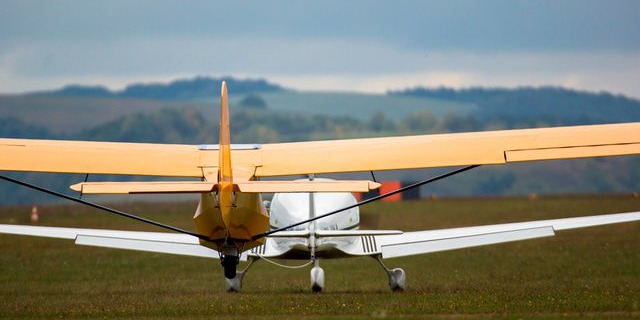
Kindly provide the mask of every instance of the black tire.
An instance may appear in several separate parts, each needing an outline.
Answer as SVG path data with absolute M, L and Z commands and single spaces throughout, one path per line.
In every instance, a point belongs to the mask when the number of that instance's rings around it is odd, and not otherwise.
M 231 279 L 235 278 L 237 273 L 236 269 L 237 263 L 237 258 L 235 257 L 229 256 L 231 257 L 225 257 L 222 264 L 223 264 L 224 270 L 224 274 L 227 279 Z

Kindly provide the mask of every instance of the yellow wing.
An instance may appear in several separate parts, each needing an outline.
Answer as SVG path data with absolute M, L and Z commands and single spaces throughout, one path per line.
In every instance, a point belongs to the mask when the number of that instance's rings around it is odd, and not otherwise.
M 197 146 L 129 143 L 41 140 L 19 139 L 0 139 L 0 170 L 76 173 L 113 174 L 167 176 L 198 177 L 203 176 L 201 155 Z
M 511 162 L 621 155 L 640 154 L 640 123 L 615 124 L 498 131 L 323 141 L 267 144 L 258 147 L 232 151 L 233 181 L 246 181 L 254 177 L 278 176 L 299 174 L 423 168 L 483 164 L 500 164 Z M 179 145 L 14 139 L 0 139 L 0 170 L 81 173 L 143 175 L 190 177 L 212 177 L 217 172 L 219 155 L 215 148 L 200 148 L 194 145 Z
M 500 164 L 511 162 L 636 154 L 640 154 L 640 123 L 617 124 L 495 131 L 362 139 L 272 144 L 263 145 L 261 151 L 261 165 L 256 170 L 255 176 L 274 176 L 295 174 L 405 169 L 469 165 Z

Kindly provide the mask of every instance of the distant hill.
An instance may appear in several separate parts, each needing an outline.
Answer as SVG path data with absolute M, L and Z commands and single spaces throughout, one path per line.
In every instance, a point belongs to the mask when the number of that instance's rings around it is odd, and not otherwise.
M 236 79 L 232 77 L 217 78 L 203 77 L 198 77 L 191 79 L 184 79 L 176 80 L 166 84 L 160 83 L 146 83 L 134 84 L 127 86 L 123 91 L 111 91 L 105 87 L 97 86 L 70 85 L 58 90 L 31 93 L 27 95 L 39 95 L 65 97 L 121 98 L 136 99 L 167 100 L 178 100 L 185 101 L 218 95 L 219 93 L 222 81 L 226 81 L 229 88 L 235 94 L 239 94 L 283 91 L 282 87 L 268 82 L 262 79 Z
M 538 88 L 526 87 L 512 89 L 496 88 L 475 88 L 456 90 L 448 88 L 418 88 L 389 92 L 393 96 L 418 97 L 430 99 L 438 99 L 456 102 L 470 103 L 476 106 L 475 113 L 478 120 L 482 122 L 501 122 L 507 127 L 530 127 L 605 123 L 628 122 L 640 121 L 640 101 L 623 96 L 617 96 L 606 92 L 596 93 L 578 91 L 556 87 L 542 87 Z

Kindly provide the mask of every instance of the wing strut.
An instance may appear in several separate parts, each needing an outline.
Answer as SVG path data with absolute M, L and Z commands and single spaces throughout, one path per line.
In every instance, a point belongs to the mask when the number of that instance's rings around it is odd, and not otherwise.
M 321 215 L 277 229 L 253 236 L 251 240 L 256 240 L 278 232 L 284 231 L 290 228 L 294 227 L 317 220 L 333 215 L 346 210 L 361 206 L 365 204 L 379 200 L 393 195 L 399 193 L 430 183 L 476 168 L 481 165 L 470 165 L 426 180 L 412 184 L 390 192 L 364 200 L 355 204 Z
M 84 180 L 84 183 L 87 183 L 89 177 L 89 173 L 87 173 Z M 79 199 L 82 199 L 83 195 L 83 191 L 81 188 Z
M 136 220 L 169 230 L 193 236 L 206 241 L 212 241 L 208 236 L 195 233 L 148 219 L 128 213 L 111 208 L 98 204 L 77 198 L 72 197 L 52 190 L 8 177 L 0 174 L 0 179 L 30 188 L 36 190 L 52 195 L 56 196 L 75 202 L 122 216 Z

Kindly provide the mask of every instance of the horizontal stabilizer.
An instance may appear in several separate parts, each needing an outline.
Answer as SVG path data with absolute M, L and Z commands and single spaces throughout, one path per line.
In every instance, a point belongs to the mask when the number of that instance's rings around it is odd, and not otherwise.
M 362 180 L 345 180 L 341 181 L 327 180 L 318 180 L 314 181 L 300 180 L 295 181 L 255 181 L 237 182 L 238 191 L 250 193 L 277 193 L 314 192 L 367 192 L 379 188 L 380 184 L 372 181 Z
M 395 235 L 399 235 L 403 233 L 402 231 L 394 230 L 315 230 L 315 236 L 319 238 L 324 237 L 331 237 L 372 236 Z M 271 238 L 305 238 L 310 236 L 309 230 L 296 230 L 292 231 L 283 231 L 271 234 L 267 237 Z
M 310 234 L 309 230 L 295 230 L 293 231 L 283 231 L 272 234 L 267 237 L 271 238 L 305 238 L 310 236 Z
M 372 236 L 393 235 L 399 235 L 404 232 L 397 230 L 316 230 L 316 237 L 337 237 L 360 236 Z
M 128 194 L 151 193 L 202 193 L 214 191 L 215 183 L 203 181 L 157 181 L 155 182 L 87 182 L 75 184 L 69 187 L 73 190 L 85 194 Z
M 85 194 L 142 194 L 165 193 L 204 193 L 216 191 L 218 187 L 216 183 L 205 181 L 155 181 L 153 182 L 86 182 L 75 184 L 69 187 L 73 190 Z M 381 184 L 371 181 L 359 181 L 249 181 L 234 183 L 233 185 L 234 191 L 248 193 L 271 193 L 284 192 L 288 193 L 301 192 L 367 192 L 371 190 L 379 188 Z

